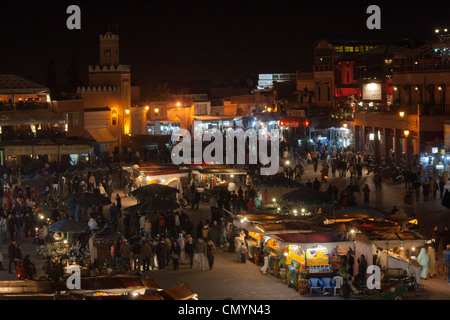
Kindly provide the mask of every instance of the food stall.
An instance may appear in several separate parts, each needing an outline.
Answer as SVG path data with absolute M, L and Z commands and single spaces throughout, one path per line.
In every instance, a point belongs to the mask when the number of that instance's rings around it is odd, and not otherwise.
M 212 189 L 220 187 L 228 187 L 229 183 L 234 181 L 239 176 L 244 176 L 247 174 L 245 170 L 237 168 L 233 168 L 229 166 L 225 165 L 218 165 L 210 164 L 208 165 L 200 165 L 193 167 L 191 171 L 193 175 L 196 186 L 201 188 Z
M 415 277 L 417 284 L 420 280 L 421 265 L 417 263 L 416 259 L 421 247 L 425 244 L 425 240 L 420 233 L 412 231 L 404 231 L 400 232 L 389 232 L 376 235 L 368 235 L 372 242 L 373 253 L 378 257 L 376 262 L 381 268 L 383 278 L 387 281 L 391 277 L 396 276 L 392 273 L 399 273 L 399 270 L 404 270 L 406 275 Z
M 332 263 L 335 258 L 345 254 L 349 248 L 354 249 L 354 245 L 353 241 L 343 241 L 342 235 L 332 232 L 301 232 L 299 233 L 282 233 L 267 235 L 271 240 L 272 245 L 278 245 L 281 249 L 287 265 L 294 265 L 300 271 L 306 273 L 306 278 L 315 278 L 330 277 L 335 276 L 341 265 Z

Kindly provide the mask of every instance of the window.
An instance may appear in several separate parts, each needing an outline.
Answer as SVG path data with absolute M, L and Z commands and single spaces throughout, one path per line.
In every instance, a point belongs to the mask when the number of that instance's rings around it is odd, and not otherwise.
M 318 85 L 317 90 L 318 101 L 321 101 L 321 94 L 320 85 L 319 87 Z
M 104 51 L 105 64 L 108 65 L 110 65 L 111 51 L 112 50 L 106 49 Z
M 347 72 L 347 83 L 351 82 L 350 81 L 350 74 L 351 73 Z
M 68 113 L 64 113 L 65 123 L 68 124 L 68 127 L 71 128 L 81 125 L 81 112 L 66 112 Z
M 198 115 L 205 115 L 209 114 L 206 112 L 208 112 L 207 108 L 207 104 L 196 104 L 195 107 L 195 114 Z
M 331 99 L 330 88 L 331 87 L 327 86 L 327 100 L 330 101 Z
M 345 52 L 354 52 L 354 47 L 350 46 L 346 46 L 345 48 Z

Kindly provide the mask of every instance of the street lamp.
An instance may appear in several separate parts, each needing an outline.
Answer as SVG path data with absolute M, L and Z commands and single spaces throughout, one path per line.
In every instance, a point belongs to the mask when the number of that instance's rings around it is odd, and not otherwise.
M 343 126 L 345 128 L 349 127 L 348 126 L 347 123 L 344 123 Z
M 408 131 L 410 130 L 404 130 L 404 133 L 405 137 L 408 137 L 410 132 Z
M 127 115 L 131 112 L 130 111 L 129 109 L 126 109 L 125 112 Z
M 181 102 L 177 102 L 176 105 L 178 107 L 182 106 L 181 105 Z
M 146 111 L 150 110 L 149 109 L 149 106 L 145 106 Z
M 403 118 L 405 114 L 405 112 L 401 111 L 399 112 L 399 116 Z

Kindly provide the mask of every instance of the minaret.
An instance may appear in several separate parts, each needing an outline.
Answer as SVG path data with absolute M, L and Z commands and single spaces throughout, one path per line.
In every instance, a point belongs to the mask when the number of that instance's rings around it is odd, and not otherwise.
M 105 35 L 100 35 L 100 66 L 108 66 L 112 65 L 116 66 L 119 65 L 119 35 L 116 35 L 108 31 Z

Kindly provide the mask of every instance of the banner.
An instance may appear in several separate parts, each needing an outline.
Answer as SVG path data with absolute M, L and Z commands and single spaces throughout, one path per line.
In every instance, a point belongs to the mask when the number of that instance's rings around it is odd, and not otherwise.
M 5 156 L 20 155 L 31 155 L 33 152 L 33 146 L 5 146 L 4 148 L 4 152 Z
M 58 153 L 58 146 L 56 145 L 44 145 L 40 146 L 33 146 L 33 154 L 38 155 L 57 155 Z
M 89 154 L 89 145 L 65 145 L 63 146 L 59 146 L 59 154 Z

